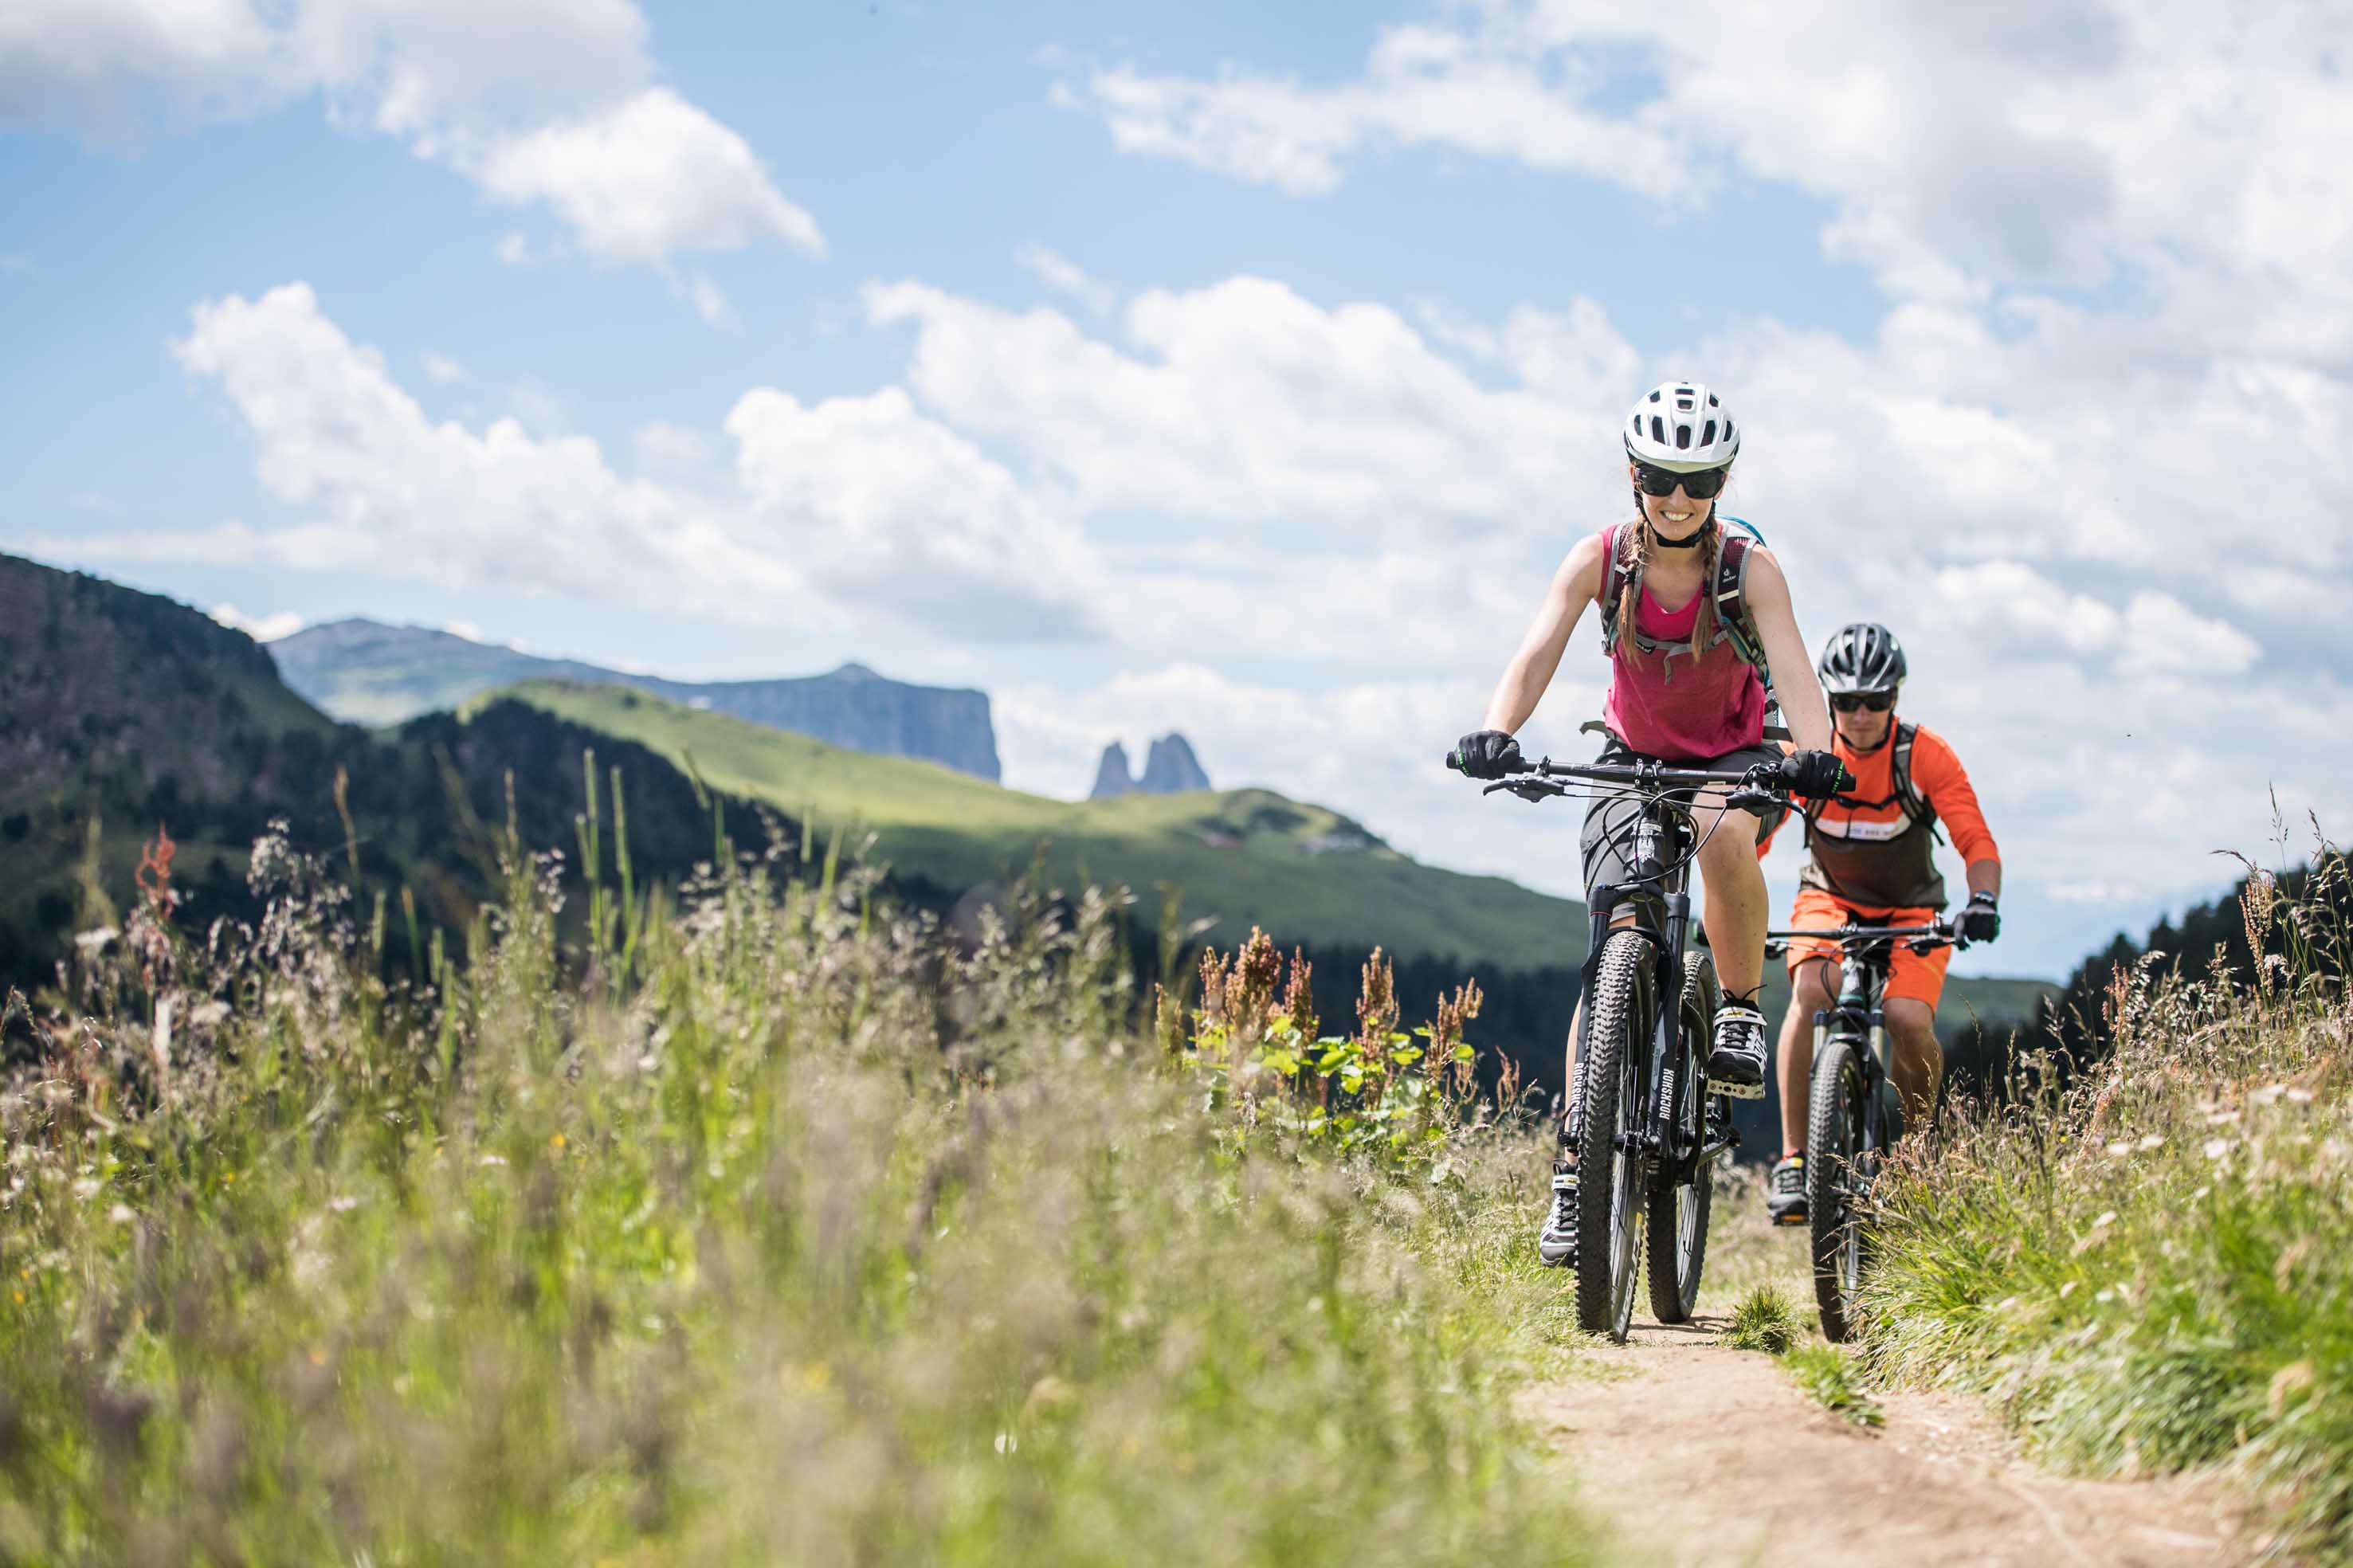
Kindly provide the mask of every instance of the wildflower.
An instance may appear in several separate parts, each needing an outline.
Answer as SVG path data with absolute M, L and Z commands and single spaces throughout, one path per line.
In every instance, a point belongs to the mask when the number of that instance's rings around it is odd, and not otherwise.
M 346 1195 L 339 1195 L 328 1201 L 328 1207 L 330 1211 L 337 1213 L 348 1212 L 359 1205 L 359 1199 Z
M 1368 1048 L 1383 1045 L 1396 1024 L 1399 1010 L 1394 994 L 1393 966 L 1377 946 L 1362 969 L 1358 1010 L 1360 1025 L 1358 1037 Z
M 1282 1011 L 1303 1039 L 1315 1039 L 1318 1021 L 1311 992 L 1312 965 L 1304 958 L 1303 952 L 1295 948 L 1291 963 L 1282 1006 Z
M 2203 1146 L 2204 1156 L 2210 1160 L 2221 1160 L 2226 1156 L 2232 1145 L 2229 1140 L 2218 1138 L 2206 1141 Z

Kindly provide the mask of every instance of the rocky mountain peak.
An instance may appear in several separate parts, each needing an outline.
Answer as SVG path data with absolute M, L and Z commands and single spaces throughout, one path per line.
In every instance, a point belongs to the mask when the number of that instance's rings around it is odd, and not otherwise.
M 1106 746 L 1100 759 L 1096 779 L 1089 798 L 1101 799 L 1133 792 L 1136 788 L 1126 752 L 1122 742 L 1114 741 Z
M 1172 732 L 1153 742 L 1138 785 L 1143 792 L 1161 795 L 1210 791 L 1212 784 L 1187 740 L 1179 733 Z
M 1099 763 L 1097 776 L 1089 798 L 1101 799 L 1128 793 L 1175 794 L 1209 791 L 1214 786 L 1182 733 L 1172 732 L 1152 742 L 1141 777 L 1131 774 L 1129 759 L 1123 744 L 1115 741 L 1105 747 Z

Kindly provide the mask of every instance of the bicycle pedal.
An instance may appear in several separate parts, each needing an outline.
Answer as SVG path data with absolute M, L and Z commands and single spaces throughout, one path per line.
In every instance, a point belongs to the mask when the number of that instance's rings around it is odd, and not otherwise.
M 1803 1212 L 1791 1215 L 1778 1215 L 1770 1216 L 1769 1222 L 1772 1226 L 1778 1228 L 1801 1228 L 1810 1226 L 1810 1216 Z
M 1762 1083 L 1745 1084 L 1710 1078 L 1706 1086 L 1706 1093 L 1739 1100 L 1758 1100 L 1764 1098 L 1766 1091 Z

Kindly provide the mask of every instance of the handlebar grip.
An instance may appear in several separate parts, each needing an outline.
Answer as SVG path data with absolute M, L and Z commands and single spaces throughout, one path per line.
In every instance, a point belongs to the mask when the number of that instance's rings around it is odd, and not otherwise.
M 1463 759 L 1459 750 L 1449 750 L 1444 760 L 1445 765 L 1450 771 L 1463 772 Z

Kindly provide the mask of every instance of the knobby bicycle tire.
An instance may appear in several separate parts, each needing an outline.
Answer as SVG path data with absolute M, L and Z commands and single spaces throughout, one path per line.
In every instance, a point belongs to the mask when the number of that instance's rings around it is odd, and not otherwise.
M 1713 1168 L 1700 1168 L 1690 1184 L 1654 1180 L 1648 1196 L 1645 1247 L 1650 1307 L 1661 1323 L 1678 1324 L 1688 1321 L 1696 1301 L 1704 1268 L 1712 1203 Z M 1704 1059 L 1720 991 L 1709 955 L 1695 950 L 1686 953 L 1684 977 L 1678 1001 L 1683 1046 L 1676 1069 L 1687 1101 L 1686 1118 L 1697 1126 L 1699 1144 L 1704 1144 L 1707 1128 Z
M 1639 1071 L 1654 1017 L 1651 940 L 1641 933 L 1621 930 L 1607 937 L 1588 1007 L 1587 1039 L 1578 1069 L 1583 1082 L 1577 1155 L 1577 1194 L 1575 1294 L 1579 1328 L 1624 1339 L 1640 1258 L 1634 1247 L 1618 1246 L 1622 1228 L 1639 1223 L 1643 1197 L 1639 1185 L 1640 1160 L 1617 1147 L 1627 1119 L 1640 1111 L 1641 1079 Z
M 1815 1289 L 1824 1339 L 1835 1343 L 1845 1340 L 1852 1325 L 1854 1290 L 1860 1286 L 1862 1266 L 1859 1222 L 1849 1195 L 1864 1175 L 1865 1077 L 1859 1041 L 1839 1038 L 1828 1041 L 1813 1061 L 1806 1163 Z

